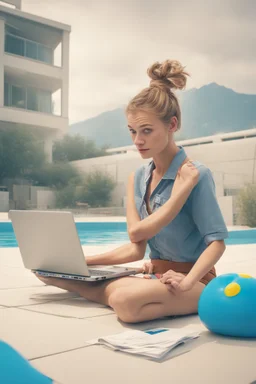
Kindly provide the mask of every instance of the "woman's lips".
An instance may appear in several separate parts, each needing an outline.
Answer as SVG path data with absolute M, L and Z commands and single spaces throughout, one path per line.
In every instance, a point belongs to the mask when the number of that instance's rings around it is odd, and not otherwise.
M 137 149 L 141 152 L 144 152 L 150 150 L 148 149 Z

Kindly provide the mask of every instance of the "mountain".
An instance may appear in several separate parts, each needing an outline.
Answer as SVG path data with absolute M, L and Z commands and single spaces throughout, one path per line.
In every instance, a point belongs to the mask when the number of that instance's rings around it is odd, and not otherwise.
M 114 110 L 105 112 L 93 118 L 79 122 L 74 124 L 70 126 L 69 134 L 79 134 L 83 136 L 87 139 L 93 139 L 98 146 L 106 145 L 112 147 L 116 147 L 130 145 L 132 144 L 124 112 L 124 108 L 119 108 Z
M 182 113 L 182 128 L 176 135 L 176 139 L 180 140 L 212 135 L 219 133 L 223 133 L 250 129 L 256 127 L 256 95 L 250 95 L 238 93 L 230 89 L 215 83 L 211 83 L 198 89 L 194 88 L 187 91 L 180 92 L 178 95 L 180 102 Z M 107 145 L 111 147 L 118 147 L 132 144 L 128 129 L 123 107 L 114 110 L 105 112 L 93 118 L 76 123 L 70 126 L 69 134 L 79 134 L 88 139 L 93 139 L 98 146 Z

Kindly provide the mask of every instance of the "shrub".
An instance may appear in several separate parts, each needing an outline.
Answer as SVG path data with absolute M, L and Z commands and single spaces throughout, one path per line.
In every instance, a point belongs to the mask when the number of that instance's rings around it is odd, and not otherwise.
M 32 173 L 28 176 L 34 181 L 35 184 L 42 186 L 48 186 L 53 188 L 60 189 L 71 184 L 78 184 L 81 182 L 81 178 L 77 170 L 71 165 L 67 163 L 50 163 L 52 164 L 47 164 L 43 167 Z
M 101 172 L 97 171 L 86 176 L 83 186 L 79 190 L 77 196 L 77 200 L 81 202 L 88 203 L 92 207 L 100 207 L 100 206 L 104 207 L 108 205 L 111 199 L 111 194 L 115 186 L 115 184 L 111 177 L 107 174 Z
M 238 196 L 238 202 L 239 214 L 241 218 L 244 225 L 247 225 L 251 227 L 256 227 L 256 184 L 249 184 L 241 190 Z
M 70 208 L 75 207 L 76 203 L 76 186 L 71 184 L 63 188 L 58 190 L 57 189 L 55 193 L 56 201 L 56 208 Z

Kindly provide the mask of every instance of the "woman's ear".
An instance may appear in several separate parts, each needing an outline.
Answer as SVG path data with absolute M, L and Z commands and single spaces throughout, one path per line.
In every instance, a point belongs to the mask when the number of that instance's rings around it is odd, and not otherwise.
M 169 126 L 169 131 L 173 133 L 177 131 L 178 125 L 178 120 L 176 116 L 173 116 L 171 119 Z

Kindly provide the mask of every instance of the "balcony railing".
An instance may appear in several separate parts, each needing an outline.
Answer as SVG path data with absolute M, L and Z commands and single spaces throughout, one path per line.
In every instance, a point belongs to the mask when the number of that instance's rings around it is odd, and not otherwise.
M 18 86 L 4 82 L 4 105 L 6 106 L 34 111 L 46 113 L 53 114 L 53 108 L 52 97 L 51 92 L 39 89 L 33 88 L 29 88 Z
M 42 62 L 53 65 L 53 57 L 54 59 L 53 49 L 44 45 L 31 40 L 26 39 L 6 32 L 5 37 L 5 52 L 25 57 Z

